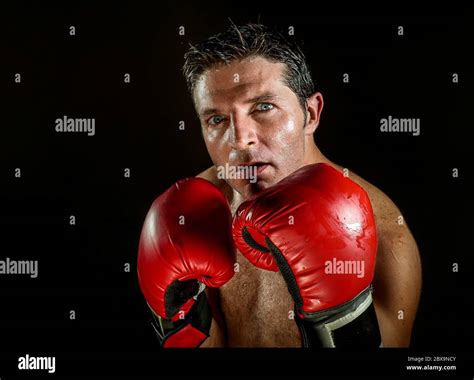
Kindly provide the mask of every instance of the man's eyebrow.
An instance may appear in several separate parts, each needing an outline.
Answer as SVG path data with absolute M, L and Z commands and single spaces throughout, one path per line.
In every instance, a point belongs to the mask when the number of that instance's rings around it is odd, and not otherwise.
M 245 101 L 245 103 L 256 103 L 271 100 L 272 100 L 278 97 L 277 96 L 271 93 L 265 93 L 258 95 Z
M 251 98 L 246 100 L 245 103 L 247 104 L 251 104 L 266 101 L 272 100 L 276 98 L 277 98 L 277 96 L 271 93 L 264 93 Z M 215 108 L 205 108 L 200 114 L 201 117 L 205 117 L 214 114 L 218 114 L 219 110 Z
M 200 114 L 201 117 L 205 117 L 210 115 L 218 113 L 218 110 L 214 108 L 205 108 Z

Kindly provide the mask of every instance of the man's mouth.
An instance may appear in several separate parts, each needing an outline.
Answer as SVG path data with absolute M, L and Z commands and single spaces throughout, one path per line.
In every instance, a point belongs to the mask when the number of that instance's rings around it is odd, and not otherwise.
M 252 162 L 248 163 L 240 164 L 237 166 L 243 170 L 247 170 L 252 169 L 250 170 L 255 170 L 257 175 L 259 175 L 263 173 L 270 165 L 269 163 L 265 162 Z
M 256 165 L 257 169 L 257 175 L 258 175 L 262 174 L 267 167 L 269 167 L 269 164 L 265 163 L 261 163 L 261 164 Z

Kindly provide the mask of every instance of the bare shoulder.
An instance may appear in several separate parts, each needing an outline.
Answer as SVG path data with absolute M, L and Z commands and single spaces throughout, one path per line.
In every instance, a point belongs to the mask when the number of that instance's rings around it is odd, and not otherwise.
M 196 175 L 196 177 L 205 179 L 213 183 L 214 184 L 219 187 L 219 180 L 217 177 L 217 171 L 215 167 L 216 166 L 212 166 L 207 169 Z
M 233 197 L 233 189 L 227 183 L 225 180 L 218 178 L 217 174 L 217 170 L 215 166 L 212 166 L 195 176 L 199 178 L 205 179 L 212 183 L 222 191 L 230 203 Z
M 377 187 L 353 172 L 349 172 L 349 177 L 366 191 L 369 196 L 375 216 L 378 229 L 380 233 L 388 233 L 392 231 L 397 230 L 396 226 L 401 226 L 405 225 L 402 214 L 399 208 L 390 197 Z M 342 171 L 342 167 L 331 162 L 331 165 Z

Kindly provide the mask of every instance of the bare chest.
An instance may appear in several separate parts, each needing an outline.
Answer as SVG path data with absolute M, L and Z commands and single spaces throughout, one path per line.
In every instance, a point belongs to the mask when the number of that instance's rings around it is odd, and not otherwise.
M 297 326 L 292 317 L 293 311 L 293 302 L 281 274 L 262 270 L 254 266 L 245 259 L 240 252 L 237 252 L 237 270 L 232 280 L 220 289 L 221 308 L 226 324 L 228 345 L 232 347 L 300 347 L 301 343 Z

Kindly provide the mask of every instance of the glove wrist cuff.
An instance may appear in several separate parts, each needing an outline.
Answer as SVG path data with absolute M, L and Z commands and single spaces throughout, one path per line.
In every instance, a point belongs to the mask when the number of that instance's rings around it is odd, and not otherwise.
M 296 321 L 300 330 L 302 339 L 303 347 L 358 347 L 376 348 L 381 346 L 381 338 L 372 298 L 372 287 L 370 286 L 363 291 L 352 300 L 340 306 L 319 312 L 313 313 L 303 313 L 302 317 L 296 315 Z
M 153 312 L 152 326 L 159 340 L 162 347 L 199 347 L 209 335 L 210 328 L 212 320 L 212 314 L 205 292 L 202 292 L 198 295 L 195 303 L 187 314 L 184 319 L 180 319 L 173 321 L 160 317 Z

